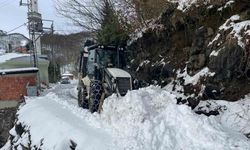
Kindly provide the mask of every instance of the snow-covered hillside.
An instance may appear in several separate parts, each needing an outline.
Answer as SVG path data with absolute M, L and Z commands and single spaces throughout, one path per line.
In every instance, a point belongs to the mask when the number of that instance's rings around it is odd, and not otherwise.
M 108 149 L 115 150 L 119 149 L 140 150 L 178 150 L 182 149 L 189 150 L 212 150 L 216 149 L 225 150 L 235 149 L 246 150 L 250 148 L 250 141 L 242 134 L 236 130 L 224 125 L 217 116 L 212 116 L 198 115 L 189 107 L 185 105 L 176 105 L 176 96 L 167 89 L 163 89 L 153 86 L 133 91 L 128 92 L 126 96 L 120 97 L 113 95 L 105 100 L 101 114 L 96 113 L 92 114 L 88 111 L 77 107 L 75 98 L 65 96 L 70 93 L 74 93 L 74 89 L 70 89 L 59 87 L 63 85 L 58 85 L 50 92 L 40 97 L 34 98 L 27 98 L 26 104 L 21 106 L 18 112 L 18 120 L 16 124 L 21 123 L 25 129 L 23 133 L 13 128 L 10 132 L 13 137 L 5 146 L 2 150 L 6 150 L 10 149 L 11 145 L 21 149 L 22 145 L 26 147 L 39 147 L 44 150 L 57 150 L 68 149 L 73 145 L 71 141 L 76 144 L 76 149 L 80 150 L 85 149 L 89 150 L 102 149 Z M 60 88 L 60 92 L 55 91 Z

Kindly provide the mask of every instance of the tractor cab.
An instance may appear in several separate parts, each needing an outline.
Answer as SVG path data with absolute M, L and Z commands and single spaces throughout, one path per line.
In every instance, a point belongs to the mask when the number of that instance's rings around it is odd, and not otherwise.
M 114 93 L 118 95 L 123 96 L 128 92 L 126 91 L 132 90 L 132 79 L 130 74 L 126 71 L 124 69 L 126 65 L 124 49 L 119 47 L 111 46 L 106 46 L 97 44 L 85 45 L 85 46 L 80 56 L 79 73 L 78 96 L 78 102 L 79 106 L 90 110 L 91 112 L 100 111 L 104 98 Z
M 101 80 L 103 72 L 105 69 L 106 68 L 118 68 L 122 69 L 125 68 L 126 65 L 124 56 L 124 52 L 123 48 L 118 48 L 111 46 L 100 46 L 96 47 L 90 47 L 88 50 L 88 57 L 86 63 L 82 66 L 86 68 L 86 72 L 85 75 L 89 75 L 90 78 L 97 80 Z

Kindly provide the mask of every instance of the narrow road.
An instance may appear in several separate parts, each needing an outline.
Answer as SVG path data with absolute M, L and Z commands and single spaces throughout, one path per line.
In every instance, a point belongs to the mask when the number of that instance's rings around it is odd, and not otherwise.
M 71 81 L 71 83 L 69 84 L 59 84 L 61 83 L 52 86 L 52 88 L 47 90 L 41 94 L 43 95 L 43 96 L 51 92 L 55 94 L 60 98 L 67 101 L 68 103 L 73 104 L 77 106 L 78 104 L 76 97 L 77 95 L 73 92 L 77 89 L 75 89 L 77 85 L 77 81 Z

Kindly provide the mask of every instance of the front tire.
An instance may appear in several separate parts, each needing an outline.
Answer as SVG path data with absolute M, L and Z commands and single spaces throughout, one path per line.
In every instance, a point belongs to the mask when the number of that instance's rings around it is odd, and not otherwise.
M 90 98 L 89 105 L 90 103 L 89 107 L 90 106 L 89 108 L 92 113 L 95 112 L 97 112 L 99 107 L 101 98 L 103 93 L 103 89 L 102 84 L 100 81 L 95 81 L 91 83 L 90 90 Z

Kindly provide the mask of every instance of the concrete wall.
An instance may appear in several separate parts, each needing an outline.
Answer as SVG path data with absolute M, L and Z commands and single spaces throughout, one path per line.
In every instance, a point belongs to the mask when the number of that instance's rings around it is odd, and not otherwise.
M 20 96 L 22 95 L 26 96 L 27 95 L 27 91 L 26 87 L 29 82 L 30 87 L 36 85 L 36 73 L 27 73 L 29 74 L 24 74 L 6 75 L 1 75 L 0 78 L 0 101 L 7 100 L 20 100 Z

